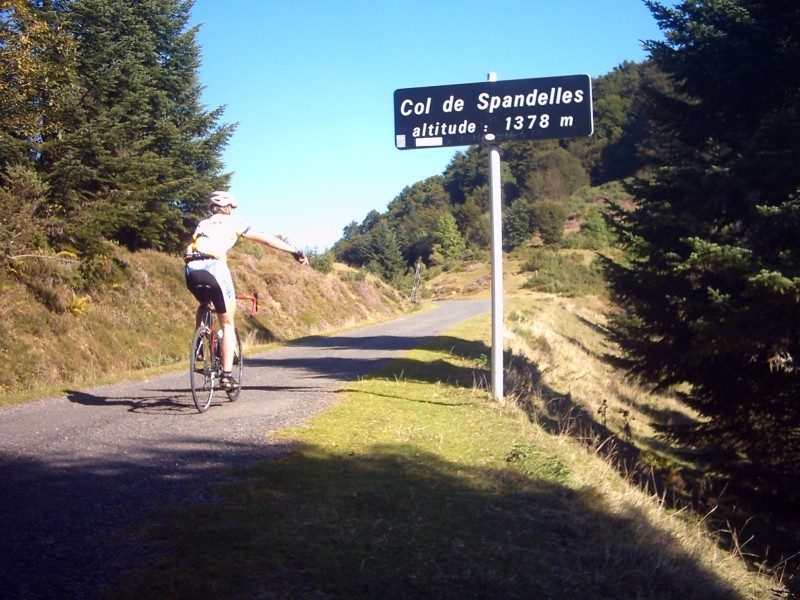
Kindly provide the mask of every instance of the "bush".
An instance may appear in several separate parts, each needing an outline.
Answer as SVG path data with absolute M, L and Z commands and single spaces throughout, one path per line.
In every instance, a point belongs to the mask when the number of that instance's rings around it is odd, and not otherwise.
M 596 211 L 589 213 L 581 224 L 579 233 L 569 240 L 569 246 L 574 248 L 591 249 L 597 250 L 608 246 L 612 244 L 614 235 L 609 231 L 603 215 Z
M 562 254 L 544 249 L 536 249 L 533 254 L 523 265 L 523 270 L 535 273 L 522 287 L 541 292 L 559 294 L 572 297 L 592 295 L 606 296 L 607 291 L 602 269 L 596 260 L 587 263 L 583 254 L 575 252 L 566 254 Z
M 310 266 L 315 270 L 321 273 L 326 274 L 330 273 L 333 269 L 334 255 L 332 251 L 329 250 L 322 253 L 312 252 L 307 252 Z
M 346 272 L 341 275 L 340 279 L 345 282 L 360 282 L 365 280 L 367 276 L 367 270 L 363 268 L 357 271 L 351 272 Z
M 567 209 L 563 202 L 552 200 L 542 200 L 534 203 L 532 209 L 535 225 L 545 245 L 556 245 L 561 243 L 564 237 L 564 229 L 568 214 Z
M 6 270 L 21 271 L 25 269 L 25 263 L 18 260 L 23 257 L 51 254 L 45 235 L 45 223 L 39 217 L 39 211 L 48 188 L 33 170 L 22 167 L 9 167 L 3 178 L 4 184 L 0 189 L 0 211 L 3 215 L 3 226 L 0 230 L 0 266 Z
M 505 249 L 509 250 L 513 250 L 523 245 L 532 235 L 535 221 L 532 207 L 530 203 L 522 197 L 513 202 L 503 215 L 503 241 Z

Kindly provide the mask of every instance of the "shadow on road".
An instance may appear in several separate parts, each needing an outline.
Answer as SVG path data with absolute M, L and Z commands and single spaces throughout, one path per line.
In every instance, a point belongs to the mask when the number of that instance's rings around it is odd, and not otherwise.
M 446 336 L 425 336 L 410 338 L 391 336 L 350 337 L 346 335 L 307 341 L 302 346 L 324 351 L 295 354 L 290 356 L 276 356 L 272 354 L 246 360 L 246 368 L 285 369 L 296 369 L 304 372 L 304 377 L 327 379 L 337 382 L 352 381 L 374 373 L 391 362 L 393 372 L 403 372 L 405 376 L 422 381 L 440 382 L 456 385 L 484 385 L 489 378 L 489 372 L 483 368 L 457 367 L 439 360 L 431 362 L 402 358 L 402 351 L 417 348 L 445 351 L 456 358 L 475 360 L 480 359 L 488 363 L 489 347 L 482 343 Z M 380 354 L 388 350 L 397 352 L 390 355 Z
M 188 389 L 178 390 L 158 390 L 142 389 L 142 397 L 124 396 L 98 395 L 83 391 L 70 390 L 66 391 L 66 397 L 71 402 L 85 406 L 108 407 L 122 406 L 127 408 L 129 412 L 152 414 L 172 415 L 181 414 L 192 414 L 196 409 L 189 394 L 187 395 Z M 161 392 L 169 394 L 164 396 L 153 396 L 152 392 Z
M 250 464 L 287 451 L 287 444 L 247 445 L 193 438 L 178 441 L 167 450 L 154 446 L 142 456 L 122 455 L 113 460 L 101 455 L 94 461 L 49 455 L 46 460 L 21 459 L 0 452 L 0 565 L 0 597 L 18 600 L 61 598 L 99 599 L 103 587 L 115 580 L 120 571 L 152 558 L 132 527 L 151 511 L 167 506 L 189 506 L 210 502 L 215 496 L 215 483 L 229 479 L 228 469 Z M 82 401 L 95 401 L 83 395 Z M 174 451 L 175 444 L 183 450 Z

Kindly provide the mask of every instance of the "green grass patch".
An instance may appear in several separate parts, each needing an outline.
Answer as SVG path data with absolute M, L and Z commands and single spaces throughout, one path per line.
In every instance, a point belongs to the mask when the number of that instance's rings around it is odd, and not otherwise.
M 164 511 L 143 538 L 146 554 L 160 557 L 124 577 L 112 598 L 399 598 L 422 597 L 451 598 L 730 598 L 738 597 L 730 576 L 715 571 L 707 558 L 716 554 L 713 546 L 695 550 L 682 546 L 667 516 L 661 524 L 648 513 L 655 504 L 614 476 L 611 468 L 567 437 L 550 436 L 515 409 L 490 403 L 484 388 L 473 382 L 488 350 L 482 338 L 485 322 L 479 320 L 392 364 L 377 375 L 351 385 L 337 405 L 308 424 L 279 435 L 293 447 L 289 453 L 240 472 L 212 504 Z

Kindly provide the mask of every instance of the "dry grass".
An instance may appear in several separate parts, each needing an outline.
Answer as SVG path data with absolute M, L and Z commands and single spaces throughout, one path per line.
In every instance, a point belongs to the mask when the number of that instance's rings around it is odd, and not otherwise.
M 491 269 L 489 263 L 469 263 L 462 268 L 454 269 L 438 273 L 422 284 L 422 294 L 425 299 L 444 300 L 459 298 L 489 298 L 491 293 Z M 522 261 L 504 255 L 504 292 L 509 293 L 517 293 L 530 276 L 522 271 Z
M 84 385 L 110 377 L 135 377 L 137 372 L 168 367 L 184 360 L 191 335 L 196 304 L 183 282 L 183 264 L 180 258 L 150 251 L 131 253 L 117 247 L 115 259 L 122 274 L 117 281 L 76 292 L 71 283 L 76 265 L 57 266 L 26 285 L 10 279 L 0 279 L 3 303 L 0 309 L 0 357 L 13 367 L 0 370 L 0 406 L 58 392 L 59 387 Z M 238 292 L 260 294 L 262 312 L 254 319 L 241 310 L 236 323 L 250 345 L 293 339 L 392 315 L 408 309 L 401 294 L 371 277 L 350 281 L 335 272 L 325 275 L 306 267 L 300 268 L 290 257 L 244 244 L 229 257 Z
M 773 579 L 770 589 L 784 589 L 776 582 L 797 569 L 796 558 L 768 554 L 770 546 L 796 552 L 798 538 L 787 539 L 779 532 L 786 524 L 768 524 L 767 516 L 753 514 L 745 519 L 733 513 L 730 501 L 706 473 L 704 465 L 693 450 L 668 444 L 654 428 L 655 424 L 693 420 L 697 417 L 673 396 L 662 393 L 656 394 L 628 379 L 608 360 L 618 352 L 606 337 L 605 316 L 609 308 L 602 300 L 592 297 L 573 299 L 542 295 L 537 298 L 518 298 L 509 302 L 506 323 L 506 348 L 511 354 L 506 380 L 509 396 L 535 422 L 551 433 L 579 441 L 582 447 L 604 458 L 605 468 L 615 470 L 625 481 L 641 490 L 655 502 L 656 510 L 648 513 L 648 519 L 665 523 L 659 529 L 668 529 L 676 510 L 691 526 L 688 533 L 680 529 L 670 532 L 701 558 L 728 563 L 736 558 L 743 570 L 747 565 L 758 570 L 769 570 Z M 713 553 L 702 545 L 694 548 L 691 542 L 699 537 L 717 540 Z M 597 475 L 597 482 L 612 482 L 607 473 Z M 699 510 L 704 517 L 700 520 L 691 510 Z

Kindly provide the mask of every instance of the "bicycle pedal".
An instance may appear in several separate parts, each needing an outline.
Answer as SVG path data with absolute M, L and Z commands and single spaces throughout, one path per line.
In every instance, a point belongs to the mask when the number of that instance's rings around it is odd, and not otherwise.
M 232 377 L 228 378 L 229 377 L 223 377 L 220 381 L 220 387 L 227 391 L 234 391 L 239 388 L 239 384 Z

